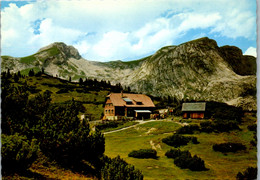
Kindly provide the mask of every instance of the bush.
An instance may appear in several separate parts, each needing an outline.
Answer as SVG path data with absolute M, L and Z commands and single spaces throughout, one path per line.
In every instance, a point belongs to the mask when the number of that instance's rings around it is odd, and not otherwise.
M 257 168 L 249 167 L 243 172 L 244 173 L 239 172 L 236 177 L 236 179 L 241 180 L 246 180 L 244 179 L 248 180 L 252 180 L 257 179 Z
M 203 160 L 199 157 L 196 155 L 194 155 L 188 163 L 188 168 L 193 171 L 201 171 L 206 170 L 204 160 Z
M 21 171 L 25 170 L 30 167 L 30 166 L 37 158 L 38 146 L 35 139 L 34 138 L 31 142 L 24 136 L 19 136 L 17 133 L 9 136 L 4 134 L 1 135 L 2 147 L 1 153 L 2 159 L 2 171 L 3 173 L 7 173 L 11 171 Z
M 40 138 L 41 142 L 41 146 L 40 147 L 44 154 L 53 159 L 67 165 L 73 164 L 78 162 L 82 160 L 94 161 L 104 154 L 105 146 L 105 140 L 103 135 L 98 131 L 90 133 L 89 125 L 84 119 L 82 123 L 77 116 L 82 105 L 72 101 L 71 103 L 65 104 L 53 105 L 46 113 L 40 125 L 42 128 L 42 133 Z
M 189 151 L 182 151 L 179 149 L 171 149 L 165 153 L 165 157 L 166 156 L 169 158 L 173 158 L 174 159 L 179 156 L 181 156 L 181 154 L 190 154 L 191 155 Z
M 130 165 L 120 158 L 120 156 L 118 156 L 112 159 L 110 158 L 106 158 L 104 165 L 101 170 L 101 179 L 106 180 L 142 180 L 143 178 L 141 171 L 135 169 L 134 166 Z
M 16 86 L 10 85 L 12 86 L 6 86 L 2 87 L 2 95 L 1 93 L 2 101 L 1 107 L 2 109 L 2 117 L 1 122 L 2 132 L 5 134 L 12 135 L 18 133 L 21 135 L 25 135 L 28 139 L 37 138 L 37 132 L 39 132 L 39 123 L 47 110 L 51 101 L 50 95 L 51 97 L 50 91 L 46 91 L 31 98 L 29 98 L 28 90 L 29 90 L 27 85 L 14 87 Z
M 190 138 L 188 137 L 183 136 L 176 134 L 171 135 L 173 136 L 169 136 L 167 137 L 162 139 L 162 142 L 170 146 L 177 147 L 179 147 L 183 145 L 187 145 L 190 140 Z
M 138 150 L 135 150 L 129 153 L 128 155 L 129 157 L 140 158 L 152 158 L 156 159 L 157 158 L 157 154 L 156 150 L 152 149 L 142 149 Z
M 187 145 L 191 140 L 194 144 L 198 144 L 200 142 L 198 142 L 196 137 L 183 136 L 178 134 L 173 134 L 172 136 L 168 136 L 168 137 L 162 139 L 162 142 L 170 146 L 172 146 L 176 148 L 177 147 L 181 147 L 179 146 Z
M 206 133 L 215 132 L 228 132 L 232 130 L 240 130 L 239 125 L 238 127 L 238 122 L 234 121 L 226 121 L 220 120 L 216 120 L 213 122 L 201 122 L 200 125 L 201 126 L 200 131 L 203 132 L 208 132 Z
M 182 155 L 174 159 L 174 164 L 179 167 L 183 169 L 186 169 L 187 168 L 193 171 L 199 171 L 208 170 L 205 168 L 205 164 L 203 160 L 196 155 L 192 157 L 191 155 L 187 154 L 182 154 Z
M 252 124 L 254 125 L 250 125 L 247 127 L 249 131 L 253 131 L 256 132 L 257 130 L 257 124 Z
M 257 136 L 255 131 L 253 138 L 254 139 L 250 141 L 250 144 L 254 146 L 258 145 L 257 144 Z
M 181 151 L 178 149 L 172 149 L 168 151 L 164 154 L 169 158 L 173 158 L 174 160 L 174 164 L 179 167 L 183 169 L 185 169 L 187 168 L 193 171 L 201 171 L 206 170 L 204 161 L 196 155 L 195 155 L 192 157 L 190 152 L 188 151 Z
M 217 132 L 228 132 L 232 130 L 240 130 L 240 129 L 237 122 L 235 121 L 219 121 L 221 120 L 214 122 L 213 127 Z
M 197 137 L 191 137 L 191 140 L 193 144 L 199 144 L 198 139 L 197 141 Z
M 240 143 L 229 143 L 231 142 L 227 143 L 215 144 L 213 146 L 213 150 L 215 151 L 219 151 L 224 153 L 227 152 L 235 152 L 241 150 L 245 150 L 246 148 L 246 146 Z
M 200 125 L 201 128 L 200 129 L 201 132 L 205 132 L 209 133 L 214 131 L 213 124 L 213 123 L 209 121 L 204 121 L 206 122 L 201 122 Z
M 243 112 L 242 108 L 229 105 L 225 103 L 216 102 L 210 101 L 212 102 L 207 102 L 207 111 L 211 114 L 212 118 L 217 119 L 223 120 L 223 119 L 227 120 L 231 120 L 235 121 L 239 123 L 241 122 L 241 118 L 243 117 Z
M 180 128 L 175 132 L 178 134 L 193 134 L 195 130 L 196 131 L 200 131 L 198 130 L 200 129 L 198 125 L 194 124 L 195 125 L 190 125 L 184 126 Z

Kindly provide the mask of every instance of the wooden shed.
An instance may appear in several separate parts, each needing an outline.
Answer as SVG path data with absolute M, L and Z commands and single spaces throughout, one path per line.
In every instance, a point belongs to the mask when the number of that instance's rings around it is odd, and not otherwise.
M 206 102 L 192 102 L 188 103 L 184 103 L 182 104 L 182 108 L 183 118 L 188 119 L 188 118 L 197 119 L 203 119 L 205 118 L 206 110 Z

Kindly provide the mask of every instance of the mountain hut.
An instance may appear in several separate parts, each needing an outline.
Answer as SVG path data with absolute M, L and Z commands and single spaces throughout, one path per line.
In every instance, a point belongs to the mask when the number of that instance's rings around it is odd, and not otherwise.
M 104 109 L 104 118 L 102 119 L 113 120 L 118 120 L 123 117 L 127 117 L 139 119 L 146 119 L 150 118 L 150 115 L 155 107 L 154 103 L 152 102 L 151 98 L 146 95 L 142 94 L 134 94 L 126 93 L 120 92 L 122 93 L 113 93 L 109 94 L 106 98 L 106 101 Z
M 192 102 L 188 103 L 184 103 L 182 104 L 182 108 L 183 118 L 188 119 L 188 118 L 197 119 L 203 119 L 205 118 L 206 110 L 206 102 Z

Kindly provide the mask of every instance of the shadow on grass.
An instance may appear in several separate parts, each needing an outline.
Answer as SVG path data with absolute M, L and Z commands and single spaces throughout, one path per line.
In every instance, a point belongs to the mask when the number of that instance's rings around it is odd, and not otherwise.
M 139 159 L 152 159 L 159 160 L 160 156 L 152 157 L 137 157 L 127 156 L 129 157 Z
M 3 179 L 13 179 L 20 178 L 18 179 L 25 178 L 35 179 L 44 180 L 55 180 L 52 178 L 50 178 L 38 173 L 30 171 L 31 170 L 18 170 L 16 169 L 14 173 L 14 170 L 10 171 L 3 171 L 3 170 L 1 171 Z
M 62 169 L 71 171 L 71 172 L 80 174 L 84 176 L 91 177 L 97 177 L 99 176 L 99 172 L 97 171 L 93 165 L 85 161 L 79 161 L 81 162 L 75 161 L 74 162 L 68 161 L 56 161 L 56 166 L 57 166 Z

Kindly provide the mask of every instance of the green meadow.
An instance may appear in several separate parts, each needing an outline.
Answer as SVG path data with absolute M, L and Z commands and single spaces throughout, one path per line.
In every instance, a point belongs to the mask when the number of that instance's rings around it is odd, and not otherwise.
M 253 132 L 247 129 L 247 125 L 256 121 L 256 118 L 248 117 L 244 117 L 243 122 L 240 127 L 242 131 L 232 131 L 228 133 L 196 133 L 188 136 L 195 136 L 198 138 L 199 144 L 195 144 L 189 143 L 188 145 L 179 147 L 182 150 L 189 150 L 193 157 L 195 154 L 205 161 L 205 166 L 210 170 L 204 171 L 193 171 L 186 169 L 181 169 L 173 164 L 173 159 L 168 159 L 165 155 L 166 151 L 173 148 L 163 143 L 162 144 L 162 139 L 170 135 L 181 126 L 176 120 L 182 118 L 174 118 L 173 122 L 170 119 L 166 120 L 149 122 L 121 131 L 108 134 L 105 135 L 106 141 L 106 149 L 105 154 L 110 157 L 114 157 L 118 155 L 129 163 L 134 165 L 138 169 L 142 171 L 144 175 L 144 179 L 235 179 L 238 172 L 243 171 L 249 166 L 256 167 L 257 159 L 256 148 L 249 143 L 253 138 Z M 245 144 L 247 148 L 245 151 L 239 151 L 235 153 L 228 153 L 224 154 L 220 152 L 213 151 L 212 146 L 214 144 L 224 142 L 239 142 Z M 134 150 L 145 149 L 148 148 L 153 148 L 157 150 L 158 159 L 139 159 L 128 157 L 128 153 Z M 195 124 L 199 121 L 195 121 L 191 123 Z

